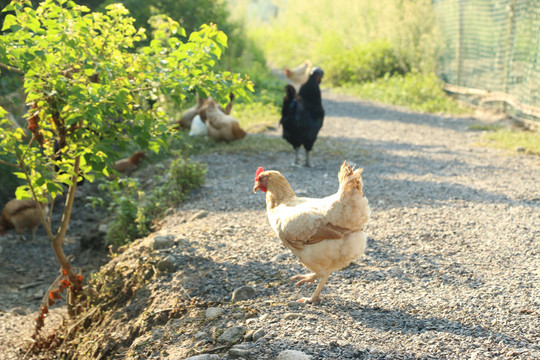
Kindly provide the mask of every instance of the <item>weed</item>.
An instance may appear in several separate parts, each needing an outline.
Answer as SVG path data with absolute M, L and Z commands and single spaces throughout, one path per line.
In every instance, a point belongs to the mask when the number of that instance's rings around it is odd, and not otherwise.
M 498 130 L 493 132 L 489 132 L 483 135 L 483 141 L 482 145 L 486 145 L 501 149 L 509 150 L 515 152 L 522 152 L 528 154 L 540 156 L 540 133 L 528 131 L 503 129 Z
M 349 83 L 362 83 L 368 81 L 373 81 L 386 75 L 403 74 L 408 70 L 408 64 L 404 63 L 395 52 L 390 41 L 376 41 L 363 45 L 356 45 L 349 50 L 341 51 L 329 59 L 325 65 L 325 70 L 327 75 L 326 79 L 333 85 L 337 86 Z
M 419 111 L 436 113 L 441 112 L 449 114 L 466 114 L 472 112 L 469 108 L 446 95 L 442 87 L 442 82 L 432 73 L 427 74 L 421 73 L 408 73 L 404 75 L 386 76 L 384 78 L 371 82 L 359 84 L 349 84 L 337 90 L 347 93 L 366 99 L 371 100 L 408 107 L 413 110 Z
M 495 131 L 503 128 L 502 127 L 502 126 L 494 124 L 485 124 L 477 123 L 469 126 L 468 129 L 472 131 Z
M 118 181 L 104 183 L 100 186 L 102 198 L 107 197 L 108 209 L 113 219 L 109 224 L 107 232 L 107 242 L 116 248 L 148 234 L 163 215 L 168 208 L 175 206 L 186 198 L 190 191 L 204 183 L 206 172 L 206 166 L 181 157 L 179 157 L 172 161 L 164 179 L 160 176 L 154 179 L 154 187 L 144 191 L 138 179 L 134 178 L 122 179 Z M 104 201 L 92 197 L 93 204 L 103 203 Z

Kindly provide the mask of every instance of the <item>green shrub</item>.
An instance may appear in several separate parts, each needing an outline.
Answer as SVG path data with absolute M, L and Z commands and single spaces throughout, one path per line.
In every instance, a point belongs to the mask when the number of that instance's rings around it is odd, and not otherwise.
M 130 179 L 127 181 L 123 181 L 116 183 L 116 187 L 112 189 L 106 185 L 102 188 L 111 191 L 109 194 L 111 198 L 108 210 L 113 215 L 114 220 L 108 224 L 107 233 L 107 242 L 117 247 L 127 243 L 138 236 L 146 235 L 137 222 L 139 208 L 141 208 L 140 198 L 137 190 L 139 185 L 137 181 Z M 112 185 L 113 183 L 107 184 Z
M 108 224 L 107 243 L 117 247 L 149 234 L 153 225 L 165 212 L 169 208 L 177 205 L 184 200 L 194 188 L 201 186 L 204 182 L 207 169 L 205 164 L 193 162 L 191 160 L 180 157 L 172 161 L 164 179 L 163 176 L 157 176 L 152 183 L 156 186 L 146 190 L 142 189 L 139 181 L 135 178 L 122 179 L 105 183 L 101 186 L 101 198 L 89 198 L 95 204 L 109 203 L 108 209 L 113 220 Z
M 359 83 L 376 80 L 387 75 L 399 74 L 403 74 L 408 70 L 409 66 L 396 54 L 394 49 L 389 41 L 382 40 L 370 42 L 364 45 L 357 45 L 350 49 L 337 52 L 326 61 L 325 68 L 325 80 L 329 81 L 332 85 L 338 86 L 348 83 Z
M 249 34 L 263 50 L 269 61 L 278 68 L 296 65 L 307 59 L 326 70 L 329 61 L 341 52 L 352 52 L 355 47 L 383 40 L 391 43 L 395 55 L 399 57 L 398 64 L 424 71 L 434 71 L 436 60 L 440 51 L 440 34 L 436 21 L 431 0 L 404 1 L 398 0 L 358 1 L 332 0 L 298 0 L 281 6 L 275 18 L 265 21 L 264 9 L 260 9 L 260 14 L 251 14 L 246 20 L 249 26 Z
M 404 75 L 386 76 L 373 82 L 358 84 L 348 84 L 339 90 L 368 100 L 372 100 L 396 105 L 405 106 L 413 110 L 436 113 L 441 112 L 451 114 L 462 114 L 471 113 L 470 109 L 454 100 L 445 93 L 443 89 L 443 83 L 432 73 L 408 73 Z

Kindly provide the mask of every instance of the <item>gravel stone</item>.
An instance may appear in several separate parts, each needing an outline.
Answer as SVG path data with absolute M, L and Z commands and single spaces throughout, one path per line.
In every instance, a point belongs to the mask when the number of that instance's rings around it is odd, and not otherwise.
M 187 358 L 186 360 L 219 360 L 222 358 L 218 355 L 214 354 L 201 354 L 203 355 L 198 355 Z
M 225 313 L 225 309 L 216 307 L 211 307 L 206 310 L 205 315 L 207 319 L 211 320 L 215 319 L 219 317 L 223 314 Z
M 232 296 L 232 300 L 231 300 L 233 303 L 241 301 L 249 300 L 255 296 L 257 292 L 255 288 L 251 286 L 243 286 L 234 290 Z
M 257 341 L 258 340 L 264 336 L 266 335 L 266 330 L 264 328 L 260 328 L 252 334 L 252 337 L 253 341 Z
M 243 349 L 237 348 L 233 348 L 229 350 L 229 356 L 231 359 L 240 358 L 250 358 L 250 350 Z
M 540 359 L 540 272 L 540 159 L 522 152 L 516 154 L 481 146 L 482 133 L 468 130 L 477 120 L 466 117 L 435 116 L 372 103 L 324 90 L 322 99 L 327 115 L 311 156 L 312 168 L 292 167 L 293 151 L 227 152 L 204 154 L 192 158 L 209 165 L 205 186 L 196 190 L 167 217 L 160 221 L 159 234 L 152 234 L 111 259 L 101 254 L 81 254 L 76 240 L 64 243 L 66 254 L 75 254 L 74 267 L 88 260 L 90 266 L 82 265 L 84 276 L 103 265 L 112 266 L 127 279 L 142 262 L 148 264 L 156 256 L 170 256 L 177 269 L 163 276 L 153 276 L 153 267 L 149 267 L 148 280 L 114 319 L 108 318 L 97 331 L 110 337 L 110 344 L 124 344 L 126 334 L 133 334 L 136 347 L 109 349 L 111 354 L 135 353 L 133 358 L 160 358 L 162 350 L 168 360 L 193 358 L 197 351 L 216 351 L 195 359 L 230 359 L 228 342 L 215 342 L 216 338 L 235 328 L 238 343 L 249 330 L 255 330 L 249 347 L 250 359 L 273 360 L 285 351 L 297 351 L 316 360 L 389 359 Z M 331 195 L 338 189 L 337 173 L 344 159 L 363 169 L 363 188 L 373 213 L 365 229 L 369 242 L 365 256 L 340 271 L 332 273 L 317 304 L 299 304 L 294 301 L 311 295 L 315 287 L 306 284 L 298 287 L 287 278 L 309 272 L 275 236 L 268 223 L 264 194 L 251 192 L 256 167 L 281 171 L 294 189 L 312 198 Z M 7 360 L 22 359 L 41 301 L 32 295 L 42 289 L 46 291 L 59 273 L 47 237 L 40 226 L 35 243 L 18 241 L 8 236 L 1 238 L 0 271 L 0 355 Z M 68 316 L 61 301 L 50 310 L 42 336 L 47 336 Z M 257 297 L 238 303 L 230 302 L 232 291 L 245 285 L 257 288 Z M 152 237 L 158 235 L 183 239 L 152 254 Z M 247 137 L 273 137 L 280 141 L 281 128 Z M 86 220 L 92 209 L 78 208 L 72 215 Z M 27 315 L 15 315 L 12 309 L 22 306 L 29 308 Z M 19 285 L 41 281 L 40 285 L 20 290 Z M 212 307 L 221 309 L 215 318 L 206 314 Z M 209 333 L 209 339 L 194 339 L 198 332 Z M 74 237 L 80 226 L 72 226 L 67 237 Z M 96 224 L 81 223 L 80 233 Z M 175 317 L 176 323 L 167 325 L 167 319 Z M 261 328 L 266 334 L 255 340 Z M 149 332 L 157 338 L 144 339 Z M 39 356 L 52 359 L 50 352 Z
M 308 360 L 312 359 L 312 357 L 300 351 L 292 350 L 283 350 L 285 351 L 280 352 L 276 358 L 276 360 Z
M 176 261 L 174 257 L 170 255 L 168 255 L 168 256 L 160 260 L 157 264 L 157 268 L 162 272 L 174 272 L 177 267 Z
M 156 236 L 154 237 L 153 246 L 153 250 L 165 249 L 171 247 L 175 240 L 175 237 L 170 235 L 163 236 L 159 235 L 161 236 Z
M 208 212 L 204 210 L 201 210 L 191 217 L 189 220 L 191 222 L 195 220 L 204 218 L 208 216 Z
M 224 343 L 231 344 L 237 342 L 242 339 L 246 330 L 247 329 L 243 326 L 236 326 L 226 330 L 223 334 L 218 337 L 217 341 L 220 343 Z

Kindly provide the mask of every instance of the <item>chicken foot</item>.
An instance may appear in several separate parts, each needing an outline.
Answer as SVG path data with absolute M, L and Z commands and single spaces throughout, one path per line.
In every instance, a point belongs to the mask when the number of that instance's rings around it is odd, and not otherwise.
M 317 287 L 311 297 L 312 298 L 302 298 L 298 300 L 297 301 L 297 302 L 304 303 L 316 303 L 321 301 L 320 293 L 321 293 L 323 288 L 329 277 L 329 273 L 328 275 L 321 276 L 318 284 Z M 318 274 L 317 277 L 319 277 Z
M 300 148 L 296 148 L 295 151 L 295 159 L 293 165 L 295 166 L 299 166 L 300 164 Z M 305 153 L 305 161 L 303 166 L 308 168 L 311 167 L 310 160 L 309 151 L 306 150 Z
M 301 280 L 296 283 L 296 286 L 300 286 L 300 285 L 308 282 L 313 283 L 318 277 L 319 279 L 319 275 L 315 273 L 309 273 L 311 274 L 302 275 L 298 275 L 290 277 L 289 280 Z

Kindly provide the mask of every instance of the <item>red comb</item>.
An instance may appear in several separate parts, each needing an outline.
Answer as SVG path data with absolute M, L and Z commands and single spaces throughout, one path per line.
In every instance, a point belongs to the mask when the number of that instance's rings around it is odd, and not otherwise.
M 256 172 L 255 180 L 257 180 L 259 176 L 264 170 L 262 167 L 258 167 L 257 171 Z

